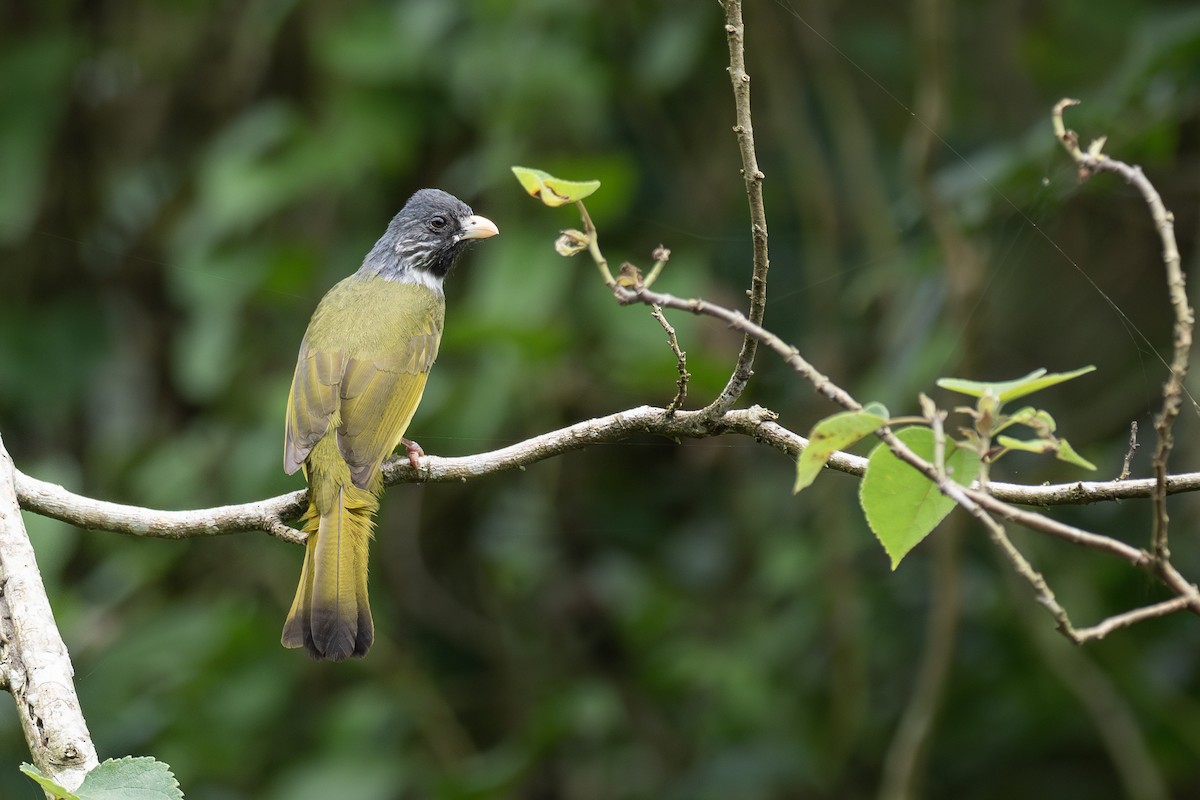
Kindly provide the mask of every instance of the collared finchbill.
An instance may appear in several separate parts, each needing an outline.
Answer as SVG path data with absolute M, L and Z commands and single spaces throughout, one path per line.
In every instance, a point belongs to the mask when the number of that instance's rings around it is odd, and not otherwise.
M 332 287 L 319 303 L 302 340 L 287 405 L 284 450 L 284 469 L 290 474 L 302 469 L 309 483 L 308 504 L 303 520 L 308 539 L 298 588 L 281 635 L 281 643 L 288 648 L 304 647 L 316 659 L 335 661 L 366 655 L 375 638 L 369 602 L 367 572 L 369 543 L 383 485 L 381 465 L 405 435 L 422 396 L 439 348 L 445 317 L 444 278 L 473 241 L 499 235 L 497 226 L 445 191 L 426 189 L 414 193 L 367 255 L 358 270 Z

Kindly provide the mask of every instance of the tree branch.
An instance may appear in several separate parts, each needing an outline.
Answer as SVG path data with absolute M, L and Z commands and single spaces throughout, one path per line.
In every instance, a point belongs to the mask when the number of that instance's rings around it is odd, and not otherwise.
M 494 451 L 463 457 L 423 456 L 419 473 L 411 467 L 406 457 L 392 458 L 383 466 L 384 480 L 387 485 L 403 482 L 459 482 L 525 466 L 598 443 L 619 441 L 637 433 L 648 433 L 669 438 L 703 438 L 725 434 L 747 435 L 790 456 L 797 454 L 807 441 L 774 422 L 775 413 L 760 407 L 732 411 L 715 420 L 698 411 L 679 411 L 671 414 L 664 408 L 641 406 L 551 431 Z M 304 489 L 252 503 L 194 510 L 164 511 L 92 499 L 16 471 L 16 492 L 22 508 L 81 527 L 138 536 L 175 539 L 261 530 L 288 541 L 303 542 L 306 535 L 281 524 L 300 516 L 307 502 Z M 866 460 L 847 454 L 839 454 L 830 462 L 833 468 L 853 474 L 862 474 Z
M 721 435 L 745 435 L 794 459 L 807 444 L 807 439 L 774 421 L 776 414 L 761 407 L 732 411 L 715 420 L 706 419 L 701 411 L 679 411 L 672 415 L 664 408 L 641 406 L 544 433 L 510 446 L 470 456 L 454 457 L 423 456 L 419 473 L 413 470 L 406 457 L 393 458 L 384 464 L 385 485 L 407 482 L 459 482 L 526 466 L 595 444 L 619 441 L 639 432 L 671 438 L 705 438 Z M 23 509 L 83 528 L 109 531 L 136 536 L 175 539 L 263 530 L 285 541 L 303 543 L 305 535 L 281 523 L 299 517 L 307 501 L 304 489 L 250 503 L 192 510 L 168 511 L 96 500 L 15 470 L 16 494 Z M 1080 482 L 1032 486 L 999 482 L 990 482 L 986 501 L 1035 506 L 1082 505 L 1099 502 L 1150 498 L 1157 484 L 1153 478 L 1103 482 Z M 864 475 L 866 458 L 838 451 L 829 459 L 828 469 L 854 476 Z M 1200 491 L 1200 472 L 1167 476 L 1167 494 Z M 1028 526 L 1039 524 L 1051 535 L 1067 527 L 1038 514 L 1010 508 L 1013 520 Z M 1109 537 L 1099 537 L 1107 542 L 1116 542 L 1115 554 L 1130 560 L 1127 552 L 1142 552 Z M 1096 542 L 1063 535 L 1078 544 L 1091 547 L 1104 547 Z
M 22 508 L 83 528 L 105 530 L 129 535 L 156 538 L 177 539 L 260 530 L 269 532 L 286 540 L 302 543 L 307 538 L 304 534 L 289 528 L 286 532 L 276 529 L 282 520 L 296 519 L 302 513 L 306 503 L 306 492 L 302 490 L 256 502 L 203 509 L 176 511 L 158 510 L 98 500 L 70 492 L 60 486 L 35 479 L 18 471 L 15 476 L 16 492 Z
M 667 409 L 643 406 L 552 431 L 491 452 L 457 458 L 423 457 L 419 475 L 405 457 L 393 458 L 384 467 L 385 483 L 462 481 L 517 468 L 598 443 L 619 441 L 640 432 L 672 438 L 703 438 L 721 435 L 748 436 L 795 459 L 808 441 L 775 421 L 775 413 L 760 407 L 728 412 L 715 421 L 700 411 L 681 411 L 671 414 Z M 162 511 L 95 500 L 16 472 L 15 488 L 22 508 L 82 527 L 142 536 L 178 538 L 263 530 L 287 541 L 304 542 L 304 534 L 282 523 L 299 515 L 305 504 L 304 490 L 252 503 L 189 511 Z M 1178 596 L 1162 614 L 1187 607 L 1200 613 L 1200 592 L 1169 564 L 1160 564 L 1147 553 L 1110 536 L 1095 534 L 1011 505 L 1015 503 L 1044 506 L 1151 497 L 1157 487 L 1154 479 L 1030 486 L 992 482 L 989 494 L 938 479 L 935 467 L 922 461 L 901 445 L 900 455 L 933 478 L 940 488 L 977 516 L 981 515 L 1000 545 L 1008 539 L 987 512 L 1083 547 L 1108 553 L 1153 573 Z M 864 474 L 867 459 L 838 451 L 829 460 L 829 469 L 857 476 Z M 1166 484 L 1169 493 L 1200 489 L 1200 474 L 1171 476 Z M 1131 613 L 1129 622 L 1107 620 L 1094 628 L 1119 627 L 1156 614 L 1140 610 Z M 1085 641 L 1098 635 L 1069 627 L 1064 630 L 1074 641 Z M 741 316 L 723 309 L 741 324 L 747 323 Z M 1035 585 L 1044 602 L 1042 587 Z M 719 307 L 703 304 L 708 311 Z M 1036 575 L 1030 567 L 1026 576 Z
M 1076 630 L 1075 642 L 1080 643 L 1101 639 L 1115 630 L 1133 625 L 1138 622 L 1167 615 L 1188 608 L 1193 602 L 1191 597 L 1179 596 L 1174 598 L 1130 611 L 1112 616 L 1097 625 Z
M 79 786 L 87 772 L 99 763 L 73 683 L 73 670 L 69 655 L 57 627 L 19 508 L 12 460 L 0 440 L 0 675 L 15 701 L 18 715 L 34 764 L 44 774 L 70 790 Z

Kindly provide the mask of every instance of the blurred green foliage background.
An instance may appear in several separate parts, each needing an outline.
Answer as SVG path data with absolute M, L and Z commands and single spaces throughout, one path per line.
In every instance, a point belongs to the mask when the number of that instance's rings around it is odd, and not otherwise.
M 458 798 L 868 798 L 896 785 L 908 703 L 933 688 L 942 701 L 916 772 L 928 798 L 1200 797 L 1200 624 L 1182 615 L 1141 625 L 1083 649 L 1070 648 L 974 527 L 954 518 L 893 573 L 855 506 L 856 481 L 831 473 L 798 499 L 789 494 L 794 465 L 772 450 L 738 438 L 676 443 L 645 436 L 460 485 L 398 486 L 386 492 L 371 567 L 378 643 L 365 661 L 325 666 L 277 645 L 301 550 L 257 534 L 178 542 L 134 540 L 26 515 L 101 757 L 150 753 L 173 766 L 190 800 Z M 297 345 L 322 292 L 353 269 L 411 191 L 434 184 L 467 199 L 504 234 L 473 251 L 448 282 L 447 338 L 410 434 L 436 455 L 477 453 L 595 415 L 673 397 L 675 363 L 647 309 L 616 307 L 585 260 L 563 261 L 550 247 L 558 230 L 578 224 L 571 208 L 549 210 L 523 196 L 507 168 L 520 163 L 605 184 L 589 203 L 609 259 L 642 262 L 660 241 L 674 251 L 660 288 L 738 306 L 749 283 L 750 248 L 719 4 L 695 0 L 0 2 L 0 432 L 22 471 L 92 496 L 160 508 L 202 507 L 257 499 L 299 487 L 281 471 L 282 416 Z M 1067 119 L 1085 140 L 1106 133 L 1111 154 L 1143 165 L 1175 214 L 1185 268 L 1196 268 L 1200 178 L 1200 10 L 1193 1 L 746 1 L 748 58 L 773 249 L 767 323 L 839 383 L 902 414 L 943 374 L 994 379 L 1096 363 L 1099 372 L 1037 397 L 1103 478 L 1118 473 L 1131 420 L 1151 431 L 1170 328 L 1157 239 L 1137 192 L 1108 176 L 1082 186 L 1050 133 L 1049 107 L 1063 95 L 1085 100 Z M 1110 559 L 1018 532 L 1015 537 L 1083 625 L 1162 596 L 1153 581 Z M 693 374 L 689 407 L 709 402 L 731 368 L 740 339 L 712 321 L 672 315 Z M 832 409 L 766 353 L 745 401 L 768 405 L 798 432 Z M 1133 502 L 1052 513 L 1145 545 L 1151 509 Z M 12 709 L 0 702 L 0 798 L 40 796 L 16 769 L 28 756 Z M 1200 578 L 1196 498 L 1171 500 L 1178 565 Z M 1062 464 L 1016 457 L 997 476 L 1031 482 L 1088 477 Z M 1177 429 L 1176 470 L 1196 467 L 1197 407 L 1189 403 Z M 1149 474 L 1144 446 L 1134 472 Z

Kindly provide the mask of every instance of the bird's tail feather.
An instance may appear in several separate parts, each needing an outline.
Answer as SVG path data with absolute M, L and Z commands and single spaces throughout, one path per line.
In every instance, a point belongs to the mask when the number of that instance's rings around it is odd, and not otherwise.
M 315 499 L 323 493 L 313 490 L 302 528 L 309 533 L 300 582 L 281 637 L 282 645 L 290 648 L 305 647 L 314 658 L 337 661 L 365 655 L 373 641 L 373 626 L 367 592 L 367 552 L 378 502 L 374 495 L 351 484 L 343 484 L 330 493 L 326 509 L 320 510 Z

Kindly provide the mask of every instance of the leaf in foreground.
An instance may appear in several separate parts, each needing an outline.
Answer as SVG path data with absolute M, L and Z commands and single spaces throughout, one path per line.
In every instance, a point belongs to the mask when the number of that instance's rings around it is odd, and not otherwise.
M 869 525 L 891 559 L 892 569 L 946 517 L 955 505 L 954 501 L 942 494 L 936 485 L 910 465 L 896 457 L 885 444 L 880 444 L 870 454 L 866 473 L 860 485 L 860 501 Z M 979 470 L 978 456 L 967 449 L 956 447 L 952 441 L 946 441 L 945 461 L 946 472 L 957 483 L 967 486 L 974 480 Z M 933 460 L 933 433 L 925 427 L 910 427 L 897 432 L 897 436 L 916 454 L 928 461 Z
M 797 463 L 797 470 L 793 493 L 798 493 L 812 483 L 833 453 L 851 445 L 885 425 L 889 417 L 887 409 L 879 403 L 873 403 L 860 410 L 838 413 L 819 421 L 809 433 L 809 443 L 801 453 Z
M 19 770 L 36 783 L 41 786 L 45 793 L 56 800 L 77 800 L 77 796 L 41 773 L 37 767 L 27 763 L 22 763 Z
M 182 800 L 183 795 L 168 765 L 150 757 L 127 757 L 119 759 L 109 759 L 89 772 L 80 787 L 72 793 L 45 776 L 34 765 L 22 764 L 21 771 L 37 783 L 57 800 Z

